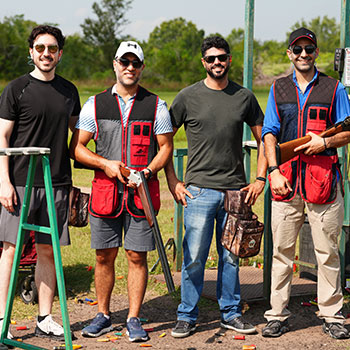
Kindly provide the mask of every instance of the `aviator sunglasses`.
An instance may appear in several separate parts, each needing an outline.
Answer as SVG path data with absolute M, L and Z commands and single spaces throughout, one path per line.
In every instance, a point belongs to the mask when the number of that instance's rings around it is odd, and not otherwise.
M 46 46 L 43 44 L 38 44 L 36 45 L 35 46 L 35 50 L 39 53 L 40 53 L 44 52 L 46 47 L 47 47 L 49 52 L 52 54 L 56 53 L 58 50 L 58 46 L 56 45 L 50 45 Z
M 131 63 L 133 67 L 133 68 L 137 69 L 141 68 L 141 67 L 143 63 L 139 60 L 135 59 L 136 60 L 130 60 L 126 58 L 118 58 L 117 61 L 122 65 L 125 67 L 128 67 L 130 64 Z
M 316 48 L 314 45 L 307 45 L 303 47 L 298 45 L 297 45 L 292 48 L 292 52 L 296 55 L 297 55 L 301 54 L 304 49 L 307 54 L 313 54 L 315 52 Z
M 214 63 L 216 58 L 221 62 L 225 62 L 229 56 L 228 54 L 223 54 L 219 55 L 216 55 L 218 56 L 212 55 L 203 57 L 203 58 L 206 62 L 211 64 Z

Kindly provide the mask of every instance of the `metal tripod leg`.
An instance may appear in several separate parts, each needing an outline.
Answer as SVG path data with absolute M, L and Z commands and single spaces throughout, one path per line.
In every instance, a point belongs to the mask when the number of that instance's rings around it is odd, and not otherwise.
M 22 208 L 14 258 L 11 274 L 8 294 L 6 308 L 4 317 L 3 328 L 1 332 L 0 343 L 13 346 L 20 348 L 32 350 L 45 350 L 42 348 L 7 338 L 13 304 L 20 261 L 24 237 L 25 230 L 32 230 L 43 233 L 51 234 L 58 291 L 61 309 L 66 349 L 73 349 L 66 299 L 64 279 L 57 223 L 52 186 L 51 175 L 48 155 L 51 151 L 48 149 L 24 148 L 15 150 L 20 150 L 24 153 L 20 153 L 10 152 L 15 149 L 0 149 L 0 155 L 12 155 L 17 154 L 30 155 L 30 160 L 26 186 Z M 28 224 L 27 220 L 34 178 L 38 154 L 42 156 L 42 164 L 44 176 L 45 188 L 48 210 L 50 227 L 46 227 Z M 32 151 L 37 149 L 37 152 Z

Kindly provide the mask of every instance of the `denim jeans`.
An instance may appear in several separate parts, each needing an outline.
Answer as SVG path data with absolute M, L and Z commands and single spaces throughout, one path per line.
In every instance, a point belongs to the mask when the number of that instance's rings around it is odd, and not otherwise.
M 193 196 L 193 200 L 187 197 L 187 207 L 184 208 L 184 216 L 185 234 L 183 242 L 183 252 L 184 258 L 182 266 L 181 289 L 181 303 L 178 307 L 178 320 L 183 320 L 189 322 L 195 322 L 198 316 L 198 302 L 202 293 L 204 276 L 204 270 L 213 236 L 214 226 L 216 220 L 216 245 L 219 258 L 217 278 L 217 297 L 220 309 L 222 320 L 229 321 L 241 315 L 240 295 L 239 270 L 238 258 L 223 247 L 220 242 L 222 230 L 225 223 L 226 215 L 224 208 L 224 192 L 206 188 L 201 188 L 191 185 L 187 188 Z

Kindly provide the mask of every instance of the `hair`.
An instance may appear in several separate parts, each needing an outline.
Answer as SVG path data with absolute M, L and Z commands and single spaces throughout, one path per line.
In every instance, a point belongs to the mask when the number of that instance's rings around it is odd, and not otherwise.
M 204 40 L 202 44 L 201 49 L 202 56 L 203 58 L 206 52 L 206 51 L 213 47 L 219 49 L 224 49 L 228 55 L 230 53 L 230 49 L 229 45 L 226 40 L 221 37 L 217 36 L 213 36 L 205 39 Z
M 59 28 L 48 25 L 39 25 L 33 29 L 28 39 L 29 47 L 32 48 L 36 37 L 42 34 L 49 34 L 53 36 L 54 36 L 57 41 L 59 49 L 59 50 L 63 49 L 64 44 L 65 42 L 65 38 Z

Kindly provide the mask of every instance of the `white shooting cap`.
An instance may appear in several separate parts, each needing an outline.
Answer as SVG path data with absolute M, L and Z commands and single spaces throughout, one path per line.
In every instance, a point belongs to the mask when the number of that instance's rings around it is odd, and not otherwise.
M 115 53 L 115 58 L 121 58 L 124 54 L 128 53 L 132 53 L 136 55 L 140 60 L 142 63 L 144 60 L 144 56 L 143 51 L 139 44 L 137 42 L 133 41 L 123 41 L 118 48 L 116 54 Z

